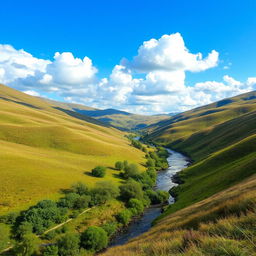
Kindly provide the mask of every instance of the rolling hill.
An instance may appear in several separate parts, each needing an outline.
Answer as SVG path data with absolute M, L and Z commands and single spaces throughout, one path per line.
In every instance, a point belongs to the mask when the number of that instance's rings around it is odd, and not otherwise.
M 71 111 L 86 116 L 91 117 L 104 123 L 115 127 L 121 130 L 128 131 L 133 130 L 137 130 L 145 128 L 154 123 L 164 120 L 168 118 L 174 114 L 158 115 L 143 115 L 133 114 L 128 112 L 115 109 L 101 109 L 93 108 L 78 104 L 59 102 L 54 101 L 47 99 L 41 99 L 62 109 Z
M 130 241 L 126 245 L 112 248 L 102 255 L 212 255 L 255 255 L 256 248 L 255 243 L 256 234 L 255 229 L 256 217 L 255 213 L 256 191 L 256 92 L 251 92 L 176 115 L 168 120 L 162 121 L 149 127 L 145 139 L 183 152 L 192 158 L 193 164 L 179 173 L 180 185 L 170 191 L 176 198 L 176 202 L 166 208 L 163 214 L 155 221 L 152 230 Z
M 78 113 L 68 109 L 60 103 L 49 102 L 36 97 L 30 96 L 0 84 L 0 184 L 1 182 L 0 191 L 1 196 L 0 201 L 0 213 L 23 209 L 44 198 L 54 199 L 59 197 L 60 189 L 64 189 L 78 181 L 82 181 L 91 186 L 99 179 L 88 175 L 88 171 L 98 165 L 104 165 L 108 167 L 106 179 L 121 182 L 115 175 L 116 171 L 111 168 L 116 160 L 127 160 L 132 162 L 141 163 L 145 162 L 142 152 L 130 146 L 128 140 L 123 136 L 126 134 L 118 130 L 105 123 L 87 116 Z

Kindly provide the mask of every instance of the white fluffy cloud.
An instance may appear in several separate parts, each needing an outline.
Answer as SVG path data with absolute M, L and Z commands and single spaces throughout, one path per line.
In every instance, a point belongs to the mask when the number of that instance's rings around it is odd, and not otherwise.
M 30 54 L 21 49 L 22 50 L 15 50 L 12 46 L 8 45 L 0 45 L 0 78 L 2 83 L 8 84 L 19 78 L 25 78 L 29 76 L 34 76 L 38 70 L 43 72 L 46 70 L 46 66 L 51 62 L 48 60 L 39 59 L 34 57 Z
M 143 43 L 138 50 L 138 54 L 130 61 L 123 59 L 120 64 L 114 67 L 109 77 L 100 79 L 96 76 L 98 71 L 93 64 L 91 59 L 87 57 L 81 58 L 75 58 L 71 52 L 56 53 L 52 60 L 38 59 L 23 50 L 17 50 L 9 45 L 0 45 L 0 81 L 33 96 L 42 96 L 46 93 L 60 97 L 65 101 L 85 104 L 93 107 L 106 108 L 116 108 L 139 113 L 157 113 L 182 111 L 256 89 L 256 77 L 250 77 L 243 83 L 225 74 L 222 81 L 204 81 L 191 86 L 186 86 L 186 72 L 200 72 L 217 66 L 219 61 L 219 54 L 214 49 L 204 59 L 201 53 L 192 53 L 186 48 L 182 35 L 178 33 L 169 35 L 164 35 L 159 39 L 152 39 Z
M 124 59 L 122 64 L 131 68 L 140 72 L 161 71 L 188 71 L 197 72 L 201 71 L 217 66 L 219 53 L 214 50 L 212 50 L 204 60 L 201 53 L 192 54 L 186 47 L 183 39 L 179 32 L 171 35 L 164 35 L 159 39 L 153 39 L 144 42 L 142 46 L 140 46 L 138 51 L 138 55 L 134 57 L 132 61 L 130 62 Z

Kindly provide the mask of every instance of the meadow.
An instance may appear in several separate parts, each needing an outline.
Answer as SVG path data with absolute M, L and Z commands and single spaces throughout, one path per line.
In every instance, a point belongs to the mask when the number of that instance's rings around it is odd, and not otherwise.
M 145 167 L 142 165 L 145 161 L 143 152 L 131 146 L 129 141 L 124 137 L 125 133 L 91 118 L 75 114 L 71 111 L 65 111 L 52 103 L 43 100 L 37 97 L 33 97 L 17 91 L 3 85 L 0 85 L 0 178 L 1 185 L 0 190 L 1 195 L 0 202 L 0 214 L 24 209 L 42 199 L 57 199 L 60 195 L 60 189 L 66 189 L 76 182 L 81 181 L 85 183 L 89 186 L 93 186 L 99 179 L 90 175 L 91 169 L 98 165 L 108 166 L 106 175 L 104 179 L 114 181 L 116 184 L 121 182 L 117 175 L 117 171 L 113 169 L 114 163 L 119 160 L 123 161 L 125 160 L 139 164 L 142 171 Z

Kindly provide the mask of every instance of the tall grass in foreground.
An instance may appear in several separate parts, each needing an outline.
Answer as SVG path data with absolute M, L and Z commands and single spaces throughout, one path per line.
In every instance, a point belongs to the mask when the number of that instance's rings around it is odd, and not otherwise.
M 256 255 L 256 178 L 255 176 L 238 186 L 233 187 L 210 198 L 172 214 L 163 219 L 148 232 L 143 235 L 132 240 L 127 245 L 111 248 L 102 255 L 137 255 L 142 256 L 146 255 L 159 256 L 175 255 L 198 256 L 252 256 Z

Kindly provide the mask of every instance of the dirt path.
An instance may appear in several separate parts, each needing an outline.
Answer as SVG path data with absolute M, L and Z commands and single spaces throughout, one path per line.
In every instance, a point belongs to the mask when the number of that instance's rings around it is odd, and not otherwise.
M 59 228 L 60 227 L 66 224 L 80 216 L 85 213 L 88 212 L 94 208 L 94 207 L 90 208 L 89 208 L 80 213 L 76 218 L 70 218 L 64 222 L 61 223 L 45 231 L 42 235 L 38 235 L 38 237 L 42 237 L 41 236 L 46 234 L 49 233 L 49 232 Z M 13 246 L 9 246 L 9 247 L 1 251 L 0 254 L 1 254 L 10 250 L 14 247 Z

